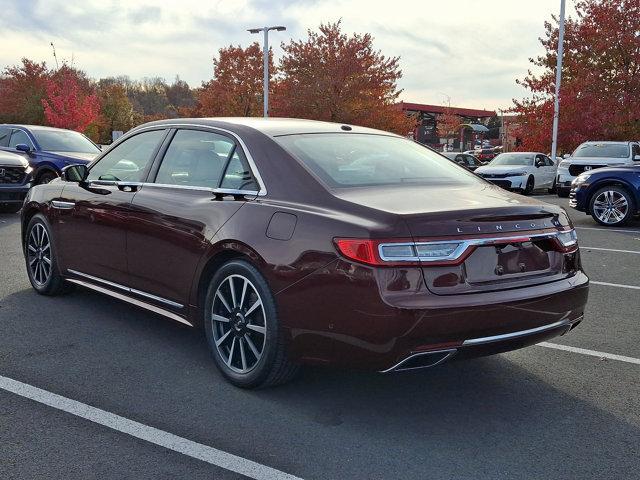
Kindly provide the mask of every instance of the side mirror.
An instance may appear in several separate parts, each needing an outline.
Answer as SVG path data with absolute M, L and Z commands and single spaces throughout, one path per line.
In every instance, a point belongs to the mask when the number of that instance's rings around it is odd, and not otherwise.
M 535 164 L 536 168 L 540 168 L 540 167 L 544 166 L 544 162 L 538 160 L 538 161 L 535 162 Z
M 564 159 L 566 159 L 570 157 L 570 154 L 565 154 L 561 157 Z
M 71 165 L 63 168 L 62 171 L 61 178 L 65 181 L 77 183 L 84 183 L 88 175 L 89 171 L 86 165 L 82 164 L 75 165 Z
M 640 155 L 635 155 L 634 157 L 634 161 L 640 161 Z
M 15 147 L 16 150 L 22 152 L 26 153 L 30 153 L 31 152 L 31 148 L 26 144 L 17 144 Z

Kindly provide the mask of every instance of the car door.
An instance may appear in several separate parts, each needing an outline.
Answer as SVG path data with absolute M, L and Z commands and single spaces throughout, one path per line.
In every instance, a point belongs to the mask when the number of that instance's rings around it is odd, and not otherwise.
M 548 172 L 546 163 L 542 154 L 535 155 L 533 174 L 535 178 L 535 184 L 536 188 L 539 187 L 547 186 L 549 182 L 548 177 Z
M 547 172 L 547 175 L 548 185 L 551 186 L 553 185 L 557 172 L 557 166 L 552 159 L 545 155 L 544 158 L 546 167 L 545 168 Z
M 255 198 L 259 189 L 254 179 L 244 151 L 235 138 L 227 133 L 204 128 L 183 128 L 176 130 L 162 157 L 157 161 L 149 181 L 138 192 L 132 201 L 131 226 L 127 234 L 127 256 L 132 288 L 167 307 L 179 311 L 188 304 L 194 274 L 201 259 L 209 247 L 208 242 L 215 234 L 247 201 Z M 244 192 L 248 195 L 225 195 L 214 193 L 220 189 L 226 189 L 233 192 Z
M 115 283 L 121 286 L 127 286 L 129 281 L 126 257 L 126 233 L 130 219 L 130 205 L 141 183 L 146 179 L 154 157 L 167 134 L 167 128 L 160 128 L 135 134 L 113 147 L 91 166 L 87 180 L 80 184 L 66 181 L 59 199 L 52 202 L 52 207 L 57 211 L 55 231 L 61 266 L 71 273 L 98 281 Z

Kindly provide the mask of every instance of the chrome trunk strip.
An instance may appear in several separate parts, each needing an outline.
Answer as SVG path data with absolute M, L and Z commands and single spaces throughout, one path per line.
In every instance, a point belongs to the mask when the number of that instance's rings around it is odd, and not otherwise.
M 566 326 L 568 327 L 572 324 L 582 320 L 582 316 L 575 319 L 563 319 L 554 323 L 530 329 L 499 335 L 471 339 L 465 340 L 462 344 L 462 346 L 466 346 L 479 345 L 496 342 L 518 338 Z

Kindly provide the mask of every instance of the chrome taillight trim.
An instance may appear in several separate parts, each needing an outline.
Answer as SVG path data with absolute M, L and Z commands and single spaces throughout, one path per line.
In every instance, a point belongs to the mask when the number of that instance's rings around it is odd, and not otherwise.
M 440 240 L 429 242 L 406 242 L 396 243 L 392 242 L 382 243 L 378 245 L 378 254 L 383 261 L 392 262 L 453 262 L 461 258 L 470 248 L 495 244 L 520 243 L 524 241 L 547 239 L 557 239 L 560 234 L 574 231 L 573 229 L 562 231 L 536 234 L 512 235 L 484 238 L 478 238 L 447 240 Z M 384 247 L 399 246 L 409 246 L 413 247 L 427 245 L 440 245 L 443 244 L 460 244 L 450 255 L 443 257 L 422 257 L 417 255 L 408 257 L 386 257 L 383 252 Z M 569 248 L 577 245 L 577 240 L 574 244 L 564 246 Z

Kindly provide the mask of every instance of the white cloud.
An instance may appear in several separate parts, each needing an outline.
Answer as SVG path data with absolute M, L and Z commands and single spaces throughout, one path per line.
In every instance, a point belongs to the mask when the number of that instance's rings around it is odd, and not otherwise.
M 528 58 L 542 53 L 538 38 L 544 34 L 543 22 L 559 9 L 559 0 L 486 0 L 482 2 L 475 0 L 405 0 L 394 2 L 375 0 L 347 0 L 340 2 L 325 0 L 178 0 L 125 2 L 102 0 L 46 0 L 1 0 L 0 28 L 3 32 L 0 66 L 16 64 L 24 57 L 53 64 L 50 42 L 54 42 L 59 57 L 71 61 L 95 78 L 124 74 L 133 77 L 160 76 L 170 80 L 177 74 L 194 86 L 211 77 L 213 55 L 220 47 L 231 44 L 247 45 L 261 37 L 247 33 L 245 28 L 271 24 L 285 24 L 288 28 L 286 32 L 273 32 L 271 39 L 278 56 L 280 42 L 302 37 L 321 22 L 331 22 L 341 18 L 345 32 L 372 33 L 376 47 L 389 56 L 400 56 L 404 77 L 399 85 L 405 90 L 402 97 L 406 101 L 441 104 L 450 96 L 452 104 L 480 108 L 496 108 L 510 106 L 512 97 L 520 97 L 525 92 L 515 84 L 515 78 L 522 78 L 530 67 Z

